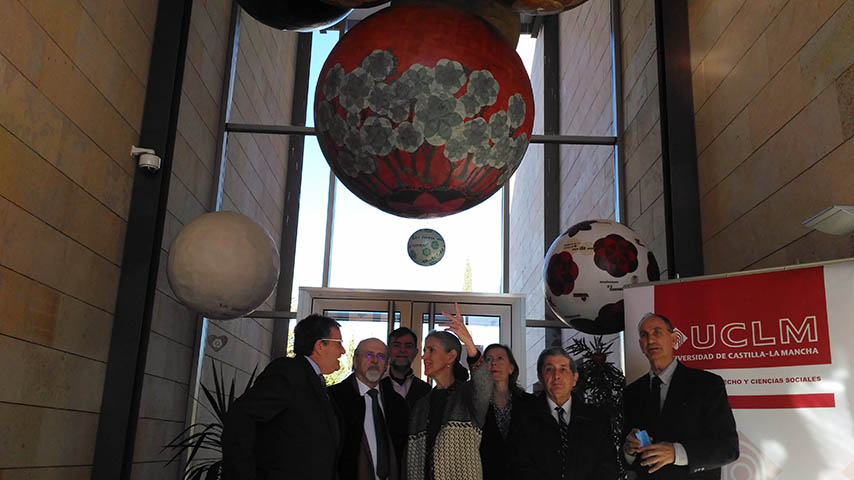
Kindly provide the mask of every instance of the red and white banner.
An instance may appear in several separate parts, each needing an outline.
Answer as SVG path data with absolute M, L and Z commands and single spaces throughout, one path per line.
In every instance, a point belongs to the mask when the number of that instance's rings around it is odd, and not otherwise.
M 744 272 L 727 276 L 701 277 L 626 288 L 624 294 L 626 318 L 625 345 L 627 382 L 632 381 L 648 372 L 649 364 L 639 349 L 637 323 L 647 311 L 662 314 L 671 319 L 679 338 L 675 356 L 686 365 L 713 371 L 724 378 L 741 439 L 741 458 L 724 469 L 724 478 L 761 480 L 780 479 L 854 479 L 854 384 L 854 260 L 757 272 Z

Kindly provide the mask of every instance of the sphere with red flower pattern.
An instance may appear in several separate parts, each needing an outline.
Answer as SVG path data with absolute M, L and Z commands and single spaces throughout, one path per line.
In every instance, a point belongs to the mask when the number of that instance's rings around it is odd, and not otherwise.
M 549 259 L 546 276 L 548 286 L 555 295 L 565 295 L 571 293 L 574 287 L 575 281 L 579 273 L 578 265 L 573 261 L 572 256 L 569 252 L 560 252 Z
M 487 199 L 509 180 L 527 150 L 533 126 L 534 103 L 530 82 L 521 59 L 501 35 L 476 16 L 446 4 L 417 3 L 386 8 L 360 22 L 337 43 L 320 72 L 315 97 L 315 120 L 319 145 L 334 174 L 356 196 L 379 209 L 398 216 L 418 218 L 440 217 L 463 211 Z
M 616 333 L 624 329 L 623 290 L 625 285 L 658 279 L 658 267 L 653 256 L 635 232 L 624 225 L 610 220 L 589 220 L 575 224 L 553 242 L 546 256 L 543 274 L 546 305 L 555 316 L 567 325 L 582 332 L 592 334 L 605 334 Z M 566 259 L 572 260 L 571 266 Z
M 636 271 L 638 266 L 637 249 L 634 245 L 618 234 L 611 234 L 594 242 L 594 263 L 600 268 L 608 272 L 613 276 L 619 278 L 627 274 Z

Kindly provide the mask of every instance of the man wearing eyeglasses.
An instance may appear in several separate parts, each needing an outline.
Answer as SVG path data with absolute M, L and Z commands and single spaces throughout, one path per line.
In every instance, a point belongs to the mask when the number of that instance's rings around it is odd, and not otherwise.
M 344 427 L 341 458 L 339 464 L 339 478 L 344 479 L 373 480 L 397 480 L 399 475 L 399 465 L 407 434 L 408 407 L 402 397 L 379 385 L 388 364 L 388 349 L 380 339 L 370 338 L 360 342 L 353 353 L 353 373 L 340 383 L 329 388 L 329 392 L 339 409 Z
M 243 395 L 235 401 L 225 416 L 222 438 L 223 448 L 223 480 L 262 480 L 283 478 L 332 480 L 337 478 L 337 460 L 340 452 L 341 438 L 338 416 L 328 394 L 323 375 L 335 372 L 339 367 L 339 358 L 344 352 L 339 324 L 330 318 L 320 315 L 311 315 L 297 323 L 294 332 L 294 358 L 284 357 L 273 360 Z

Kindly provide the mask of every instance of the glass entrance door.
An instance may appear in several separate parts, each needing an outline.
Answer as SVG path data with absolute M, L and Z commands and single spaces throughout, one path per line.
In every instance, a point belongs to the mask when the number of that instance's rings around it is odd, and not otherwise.
M 341 359 L 339 370 L 327 377 L 328 384 L 332 385 L 344 379 L 352 371 L 352 355 L 355 348 L 362 340 L 369 338 L 379 338 L 385 342 L 388 335 L 394 325 L 399 325 L 403 322 L 408 325 L 411 314 L 411 303 L 404 301 L 394 301 L 359 299 L 342 299 L 318 298 L 314 303 L 311 313 L 319 313 L 336 320 L 341 326 L 341 333 L 344 346 L 347 352 Z
M 525 386 L 525 374 L 524 297 L 517 295 L 490 295 L 463 293 L 308 288 L 302 287 L 299 295 L 298 318 L 303 318 L 312 312 L 329 316 L 339 322 L 347 354 L 342 358 L 340 370 L 328 378 L 331 384 L 347 376 L 351 370 L 351 359 L 354 347 L 363 339 L 375 337 L 385 341 L 389 332 L 401 326 L 405 326 L 413 330 L 418 338 L 419 353 L 413 361 L 412 368 L 416 375 L 421 375 L 422 368 L 420 357 L 424 339 L 430 331 L 443 329 L 448 320 L 441 312 L 454 313 L 454 302 L 458 303 L 463 318 L 480 350 L 493 343 L 501 343 L 509 346 L 520 365 L 520 384 Z

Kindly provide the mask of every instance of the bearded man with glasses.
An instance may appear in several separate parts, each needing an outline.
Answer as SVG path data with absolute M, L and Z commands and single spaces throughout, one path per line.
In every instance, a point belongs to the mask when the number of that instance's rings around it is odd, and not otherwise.
M 408 417 L 408 407 L 404 399 L 388 388 L 379 385 L 388 365 L 388 349 L 382 341 L 376 338 L 369 338 L 360 342 L 353 353 L 353 373 L 340 383 L 329 388 L 329 392 L 339 409 L 344 427 L 341 458 L 339 462 L 339 478 L 344 479 L 373 480 L 395 480 L 399 479 L 400 461 L 407 437 Z
M 341 449 L 341 435 L 338 417 L 333 403 L 328 394 L 323 375 L 335 372 L 339 367 L 339 357 L 345 353 L 339 324 L 330 318 L 314 314 L 298 322 L 294 330 L 294 344 L 295 358 L 283 357 L 273 360 L 257 378 L 251 388 L 235 401 L 225 416 L 222 436 L 223 450 L 222 480 L 263 480 L 284 478 L 325 480 L 338 478 L 337 462 Z

